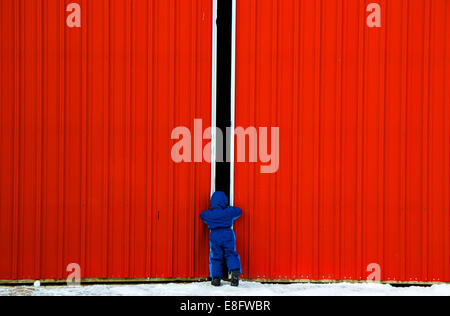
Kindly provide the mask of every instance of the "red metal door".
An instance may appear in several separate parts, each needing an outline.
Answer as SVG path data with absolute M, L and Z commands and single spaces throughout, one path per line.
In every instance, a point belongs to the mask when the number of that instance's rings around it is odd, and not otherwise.
M 166 278 L 207 276 L 208 234 L 197 215 L 209 205 L 210 180 L 210 163 L 174 164 L 171 158 L 171 130 L 179 126 L 193 127 L 195 118 L 203 119 L 205 127 L 211 120 L 211 53 L 212 5 L 210 0 L 134 0 L 72 0 L 1 0 L 0 4 L 1 48 L 0 67 L 0 149 L 0 280 L 49 279 L 63 279 L 67 277 L 66 266 L 71 263 L 80 264 L 84 279 Z M 74 12 L 69 3 L 79 4 L 81 11 L 81 28 L 77 27 L 78 19 L 68 16 Z
M 260 174 L 260 164 L 237 163 L 236 167 L 235 200 L 245 211 L 244 219 L 236 225 L 246 276 L 253 279 L 367 280 L 369 264 L 379 265 L 383 281 L 450 281 L 450 79 L 450 2 L 446 0 L 403 0 L 394 1 L 328 0 L 324 1 L 294 0 L 243 0 L 237 2 L 236 126 L 280 126 L 280 168 L 276 174 Z M 381 27 L 372 27 L 372 15 L 374 6 L 370 3 L 380 5 Z

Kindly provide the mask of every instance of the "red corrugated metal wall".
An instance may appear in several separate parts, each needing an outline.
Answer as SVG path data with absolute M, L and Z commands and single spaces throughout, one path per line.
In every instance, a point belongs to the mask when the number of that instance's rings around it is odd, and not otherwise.
M 259 164 L 237 164 L 235 198 L 246 214 L 236 225 L 245 276 L 256 279 L 301 279 L 366 280 L 368 264 L 379 264 L 385 281 L 450 281 L 450 137 L 449 24 L 450 2 L 446 0 L 403 0 L 381 1 L 339 0 L 237 0 L 237 126 L 280 126 L 280 170 L 274 175 L 260 175 Z M 193 127 L 194 118 L 202 118 L 206 128 L 211 116 L 211 28 L 212 4 L 210 0 L 94 0 L 1 0 L 0 5 L 0 105 L 0 279 L 65 279 L 69 262 L 81 264 L 83 278 L 163 278 L 207 276 L 208 235 L 197 214 L 208 206 L 210 164 L 173 164 L 170 157 L 172 128 L 179 126 Z M 82 29 L 66 27 L 66 5 L 73 2 L 82 5 Z M 372 2 L 382 4 L 382 28 L 366 27 L 366 6 Z
M 0 68 L 0 99 L 0 279 L 63 279 L 67 277 L 66 266 L 70 263 L 81 264 L 83 278 L 141 278 L 190 277 L 208 275 L 208 231 L 199 221 L 199 212 L 207 207 L 210 188 L 210 163 L 174 165 L 171 159 L 171 130 L 177 126 L 193 127 L 194 118 L 202 118 L 205 126 L 211 122 L 211 47 L 212 4 L 210 0 L 80 0 L 76 1 L 48 0 L 0 0 Z M 82 12 L 82 28 L 66 27 L 66 6 L 70 3 L 80 3 Z
M 244 218 L 236 226 L 246 277 L 261 279 L 365 280 L 369 274 L 367 267 L 371 263 L 380 264 L 383 281 L 450 281 L 450 49 L 450 0 L 393 0 L 389 1 L 333 0 L 237 0 L 237 69 L 236 126 L 280 126 L 280 170 L 274 175 L 260 175 L 259 164 L 236 164 L 235 203 L 246 211 Z M 382 28 L 369 28 L 366 24 L 368 3 L 381 4 Z

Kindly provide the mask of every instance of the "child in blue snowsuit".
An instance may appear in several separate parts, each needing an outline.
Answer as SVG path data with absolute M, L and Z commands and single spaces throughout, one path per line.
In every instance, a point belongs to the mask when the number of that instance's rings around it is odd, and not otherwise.
M 238 208 L 229 206 L 228 198 L 224 192 L 215 192 L 211 199 L 211 207 L 213 208 L 202 213 L 200 217 L 208 226 L 210 230 L 210 242 L 211 246 L 210 265 L 210 269 L 213 286 L 220 286 L 223 275 L 224 264 L 232 274 L 231 286 L 239 286 L 239 277 L 241 273 L 241 266 L 240 257 L 236 250 L 236 237 L 232 227 L 234 221 L 242 215 L 242 210 Z

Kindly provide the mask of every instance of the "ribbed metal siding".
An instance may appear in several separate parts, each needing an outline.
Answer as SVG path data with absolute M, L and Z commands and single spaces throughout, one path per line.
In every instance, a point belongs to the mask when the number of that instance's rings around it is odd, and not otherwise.
M 208 231 L 200 222 L 199 212 L 207 207 L 210 188 L 210 165 L 206 163 L 175 165 L 171 159 L 171 132 L 174 127 L 185 126 L 193 128 L 194 118 L 202 118 L 205 126 L 211 122 L 211 51 L 212 5 L 210 0 L 94 0 L 63 1 L 59 0 L 1 0 L 0 5 L 1 48 L 0 65 L 0 127 L 0 279 L 63 279 L 67 277 L 66 266 L 70 263 L 81 264 L 83 278 L 162 278 L 208 276 Z M 66 5 L 72 2 L 79 3 L 82 9 L 82 29 L 66 27 Z
M 244 218 L 236 226 L 246 277 L 261 279 L 365 280 L 368 275 L 367 266 L 374 262 L 382 267 L 382 279 L 388 281 L 450 281 L 450 46 L 450 0 L 414 0 L 372 1 L 348 0 L 243 0 L 237 2 L 237 79 L 236 126 L 280 126 L 280 171 L 273 175 L 261 175 L 257 164 L 236 164 L 235 202 L 245 210 Z M 382 5 L 382 28 L 371 29 L 366 26 L 366 7 L 371 1 Z

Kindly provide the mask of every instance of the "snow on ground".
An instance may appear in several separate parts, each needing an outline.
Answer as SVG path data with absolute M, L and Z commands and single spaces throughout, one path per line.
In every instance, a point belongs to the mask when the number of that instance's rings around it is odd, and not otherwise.
M 401 288 L 378 284 L 350 284 L 346 283 L 334 284 L 265 284 L 250 282 L 242 282 L 240 288 L 232 288 L 228 283 L 224 283 L 222 287 L 218 288 L 211 287 L 209 283 L 203 282 L 201 283 L 174 284 L 117 285 L 97 285 L 77 287 L 58 286 L 25 287 L 6 287 L 0 286 L 0 296 L 450 296 L 450 285 L 437 285 L 430 287 L 409 287 Z

